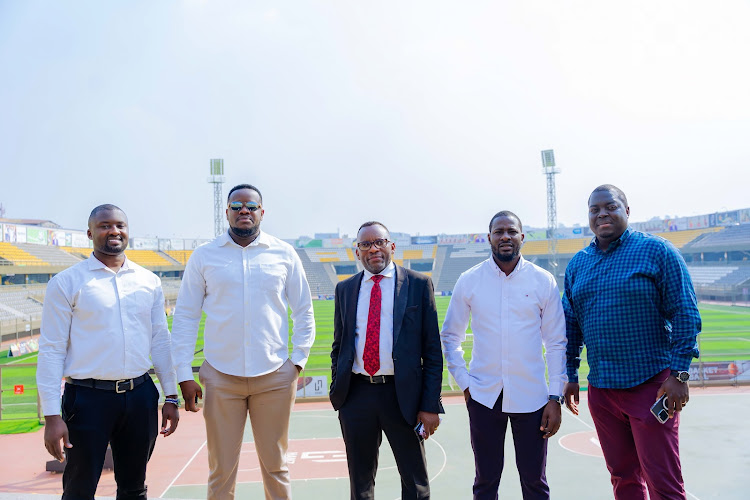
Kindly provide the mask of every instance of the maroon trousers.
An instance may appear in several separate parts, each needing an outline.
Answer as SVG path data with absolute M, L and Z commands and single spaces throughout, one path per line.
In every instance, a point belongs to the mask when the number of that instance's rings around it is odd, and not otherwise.
M 667 369 L 636 387 L 625 389 L 601 389 L 589 385 L 588 403 L 611 479 L 615 498 L 619 500 L 644 500 L 648 498 L 647 489 L 651 500 L 666 499 L 685 499 L 686 495 L 680 466 L 678 430 L 679 424 L 679 413 L 675 413 L 675 417 L 662 424 L 650 413 L 650 408 L 656 400 L 658 389 L 670 373 Z

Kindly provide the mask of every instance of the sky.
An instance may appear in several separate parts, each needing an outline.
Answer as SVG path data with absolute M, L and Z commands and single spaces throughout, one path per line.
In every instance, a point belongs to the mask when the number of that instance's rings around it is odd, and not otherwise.
M 587 197 L 595 186 L 612 182 L 627 193 L 633 222 L 668 216 L 689 216 L 750 207 L 750 64 L 750 4 L 746 1 L 469 1 L 162 1 L 0 1 L 0 200 L 9 218 L 49 219 L 69 229 L 83 229 L 92 207 L 112 202 L 128 213 L 131 237 L 206 238 L 214 236 L 213 186 L 207 182 L 210 158 L 224 158 L 224 197 L 232 185 L 250 183 L 260 187 L 264 200 L 263 230 L 282 239 L 327 232 L 353 236 L 362 221 L 379 220 L 396 232 L 426 235 L 484 232 L 493 213 L 506 209 L 518 213 L 525 226 L 546 227 L 547 188 L 539 151 L 554 148 L 556 160 L 557 219 L 563 225 L 587 224 Z

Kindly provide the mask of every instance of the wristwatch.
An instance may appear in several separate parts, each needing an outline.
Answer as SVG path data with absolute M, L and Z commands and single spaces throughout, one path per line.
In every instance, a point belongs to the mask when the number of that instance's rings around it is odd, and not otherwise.
M 566 399 L 562 396 L 554 395 L 549 395 L 549 401 L 554 401 L 561 405 L 564 404 L 565 400 Z
M 683 383 L 687 383 L 690 377 L 690 376 L 689 372 L 685 371 L 683 371 L 671 370 L 671 376 L 674 376 L 679 382 Z

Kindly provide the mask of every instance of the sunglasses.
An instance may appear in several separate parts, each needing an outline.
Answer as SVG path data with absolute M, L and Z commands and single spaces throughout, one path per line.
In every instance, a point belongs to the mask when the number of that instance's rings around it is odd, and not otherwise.
M 355 243 L 359 249 L 365 251 L 369 250 L 373 245 L 379 249 L 384 249 L 389 242 L 387 239 L 377 239 L 373 241 L 364 241 Z
M 252 201 L 246 202 L 237 201 L 233 201 L 228 204 L 228 208 L 234 211 L 240 211 L 245 206 L 249 211 L 254 212 L 260 208 L 260 204 L 256 202 Z

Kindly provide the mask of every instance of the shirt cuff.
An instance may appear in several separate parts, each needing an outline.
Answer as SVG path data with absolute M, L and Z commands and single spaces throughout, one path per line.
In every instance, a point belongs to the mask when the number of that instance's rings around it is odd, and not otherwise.
M 292 353 L 291 359 L 294 365 L 296 365 L 304 369 L 306 364 L 308 360 L 307 356 L 303 357 L 298 354 L 294 353 Z
M 462 392 L 470 387 L 470 377 L 467 371 L 463 371 L 455 374 L 454 377 L 455 380 Z
M 568 370 L 567 375 L 569 384 L 570 383 L 579 383 L 579 379 L 577 370 L 574 371 Z
M 41 401 L 42 407 L 43 416 L 48 416 L 61 415 L 61 397 L 54 398 L 44 399 Z
M 683 355 L 679 356 L 673 354 L 672 359 L 670 365 L 670 369 L 678 371 L 689 371 L 690 365 L 693 359 L 692 355 Z
M 176 381 L 174 376 L 170 374 L 169 376 L 164 376 L 163 378 L 157 374 L 162 390 L 162 391 L 165 396 L 168 395 L 178 394 Z

